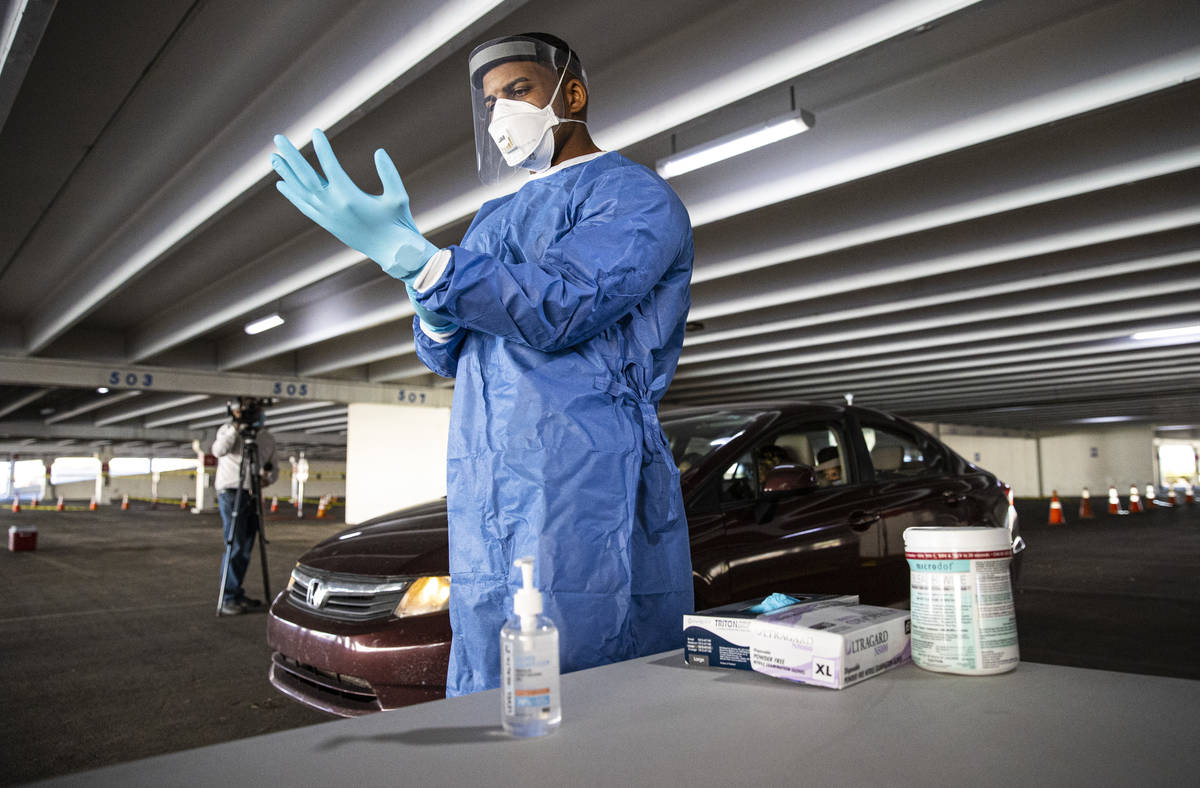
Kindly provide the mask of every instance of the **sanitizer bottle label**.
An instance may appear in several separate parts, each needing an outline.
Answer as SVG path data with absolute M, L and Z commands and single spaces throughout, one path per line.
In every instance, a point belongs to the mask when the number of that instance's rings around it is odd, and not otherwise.
M 506 640 L 501 643 L 503 701 L 505 716 L 510 717 L 532 719 L 551 719 L 554 714 L 554 700 L 558 697 L 559 687 L 558 655 L 556 639 L 540 638 L 534 642 L 519 643 L 518 639 Z

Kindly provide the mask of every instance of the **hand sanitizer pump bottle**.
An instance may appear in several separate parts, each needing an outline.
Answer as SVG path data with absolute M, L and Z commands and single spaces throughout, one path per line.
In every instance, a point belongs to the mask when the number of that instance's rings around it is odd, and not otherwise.
M 526 557 L 513 562 L 523 573 L 523 587 L 516 592 L 513 599 L 514 614 L 500 631 L 502 699 L 502 726 L 511 735 L 519 737 L 543 736 L 557 730 L 561 720 L 559 676 L 558 632 L 552 621 L 541 614 L 543 608 L 541 595 L 533 585 L 534 558 Z

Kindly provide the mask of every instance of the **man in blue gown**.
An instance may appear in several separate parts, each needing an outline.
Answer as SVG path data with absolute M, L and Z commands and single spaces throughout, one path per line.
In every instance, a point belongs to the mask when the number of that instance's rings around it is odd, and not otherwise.
M 418 356 L 433 372 L 456 379 L 448 450 L 452 644 L 446 694 L 463 694 L 499 686 L 499 632 L 521 579 L 512 560 L 532 554 L 547 614 L 560 629 L 562 670 L 570 671 L 679 647 L 682 614 L 692 609 L 691 562 L 678 474 L 658 421 L 656 408 L 674 373 L 683 341 L 693 257 L 691 229 L 685 208 L 667 184 L 649 169 L 594 146 L 586 127 L 587 78 L 571 49 L 553 36 L 530 34 L 489 41 L 474 50 L 469 64 L 476 110 L 477 162 L 485 182 L 525 169 L 536 173 L 517 192 L 483 204 L 460 244 L 437 250 L 415 232 L 404 195 L 397 222 L 414 234 L 362 240 L 357 221 L 327 216 L 342 209 L 336 200 L 327 209 L 313 189 L 346 187 L 323 135 L 313 141 L 329 180 L 305 171 L 296 150 L 280 142 L 281 190 L 307 214 L 406 282 L 418 314 L 413 326 Z M 393 166 L 376 156 L 385 191 L 404 193 Z

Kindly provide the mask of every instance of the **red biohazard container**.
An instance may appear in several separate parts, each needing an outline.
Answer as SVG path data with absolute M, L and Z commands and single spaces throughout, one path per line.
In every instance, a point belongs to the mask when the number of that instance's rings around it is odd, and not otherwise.
M 10 526 L 8 533 L 8 548 L 11 552 L 36 550 L 37 536 L 37 529 L 33 526 Z

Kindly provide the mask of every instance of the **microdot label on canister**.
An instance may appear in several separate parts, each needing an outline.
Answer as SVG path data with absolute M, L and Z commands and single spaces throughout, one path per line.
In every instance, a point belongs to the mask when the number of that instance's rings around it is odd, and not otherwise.
M 912 657 L 915 664 L 928 670 L 971 675 L 984 675 L 1005 672 L 1014 669 L 1019 661 L 1015 615 L 1009 570 L 1012 552 L 1007 529 L 974 527 L 961 528 L 917 527 L 903 532 L 911 582 Z

